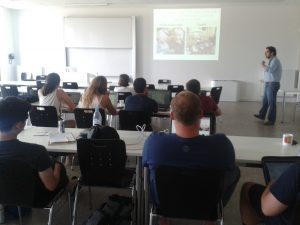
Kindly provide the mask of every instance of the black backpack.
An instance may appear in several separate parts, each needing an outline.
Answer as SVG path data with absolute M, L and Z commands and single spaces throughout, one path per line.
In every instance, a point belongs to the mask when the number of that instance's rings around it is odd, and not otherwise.
M 80 134 L 80 138 L 95 139 L 120 139 L 119 135 L 115 129 L 111 127 L 107 126 L 95 125 L 90 128 L 85 130 Z

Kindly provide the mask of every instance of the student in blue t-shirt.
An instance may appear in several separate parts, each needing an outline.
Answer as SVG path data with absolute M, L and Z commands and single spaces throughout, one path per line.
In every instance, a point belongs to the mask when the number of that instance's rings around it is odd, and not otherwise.
M 266 187 L 262 185 L 250 182 L 245 183 L 242 188 L 241 195 L 240 204 L 241 218 L 244 225 L 255 225 L 262 221 L 267 225 L 286 225 L 299 224 L 299 222 L 294 222 L 295 218 L 299 213 L 296 208 L 299 210 L 299 206 L 296 207 L 299 201 L 300 185 L 300 163 L 296 163 L 288 168 L 277 180 L 273 181 Z
M 158 111 L 158 104 L 154 100 L 149 98 L 147 95 L 146 80 L 143 78 L 137 78 L 134 80 L 133 87 L 134 85 L 134 90 L 136 94 L 132 96 L 128 96 L 125 101 L 125 110 L 132 111 L 142 111 L 151 113 L 155 112 L 154 113 Z
M 199 97 L 193 93 L 188 91 L 183 91 L 176 95 L 171 102 L 171 111 L 170 116 L 174 123 L 176 130 L 176 134 L 168 134 L 163 132 L 157 133 L 152 133 L 146 141 L 144 145 L 143 154 L 143 166 L 148 167 L 149 169 L 150 181 L 150 190 L 153 202 L 157 204 L 153 170 L 158 165 L 174 166 L 194 168 L 203 168 L 220 169 L 225 171 L 224 192 L 222 200 L 224 205 L 226 205 L 230 198 L 239 179 L 240 175 L 239 169 L 235 164 L 235 154 L 233 146 L 229 139 L 223 134 L 218 134 L 211 136 L 203 136 L 199 135 L 199 130 L 201 114 L 201 107 L 199 103 Z

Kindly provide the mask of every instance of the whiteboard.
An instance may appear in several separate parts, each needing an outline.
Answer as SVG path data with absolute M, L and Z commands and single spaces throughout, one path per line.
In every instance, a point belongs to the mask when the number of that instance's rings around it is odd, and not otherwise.
M 122 18 L 64 18 L 64 39 L 65 47 L 96 48 L 132 48 L 133 46 L 134 35 L 133 18 L 131 17 L 126 17 Z

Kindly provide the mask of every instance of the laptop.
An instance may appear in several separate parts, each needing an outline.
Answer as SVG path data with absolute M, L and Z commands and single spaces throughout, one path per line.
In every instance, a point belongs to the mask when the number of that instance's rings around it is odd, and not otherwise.
M 203 135 L 207 136 L 215 134 L 216 129 L 215 128 L 216 121 L 215 119 L 215 115 L 212 113 L 207 113 L 201 118 L 200 123 L 199 135 Z M 171 133 L 176 133 L 176 129 L 172 119 L 171 124 Z
M 280 176 L 288 167 L 297 162 L 300 162 L 300 157 L 296 156 L 285 157 L 283 156 L 264 156 L 262 159 L 262 165 L 264 176 L 264 178 L 267 185 L 271 180 L 275 180 L 280 177 Z
M 156 101 L 158 105 L 158 111 L 165 112 L 169 111 L 170 104 L 171 100 L 171 92 L 167 90 L 148 90 L 148 97 Z
M 116 108 L 118 104 L 118 93 L 116 92 L 110 92 L 109 95 L 110 100 L 113 106 Z
M 82 94 L 78 92 L 67 92 L 67 94 L 71 99 L 75 105 L 78 105 L 79 102 Z

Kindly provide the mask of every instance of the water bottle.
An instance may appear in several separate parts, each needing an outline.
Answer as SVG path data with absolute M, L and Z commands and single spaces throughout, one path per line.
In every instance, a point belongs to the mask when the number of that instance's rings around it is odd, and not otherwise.
M 98 125 L 102 125 L 102 118 L 101 114 L 99 110 L 99 109 L 98 105 L 95 109 L 95 111 L 93 115 L 93 126 Z

